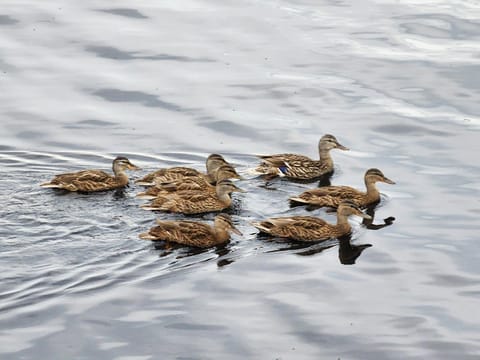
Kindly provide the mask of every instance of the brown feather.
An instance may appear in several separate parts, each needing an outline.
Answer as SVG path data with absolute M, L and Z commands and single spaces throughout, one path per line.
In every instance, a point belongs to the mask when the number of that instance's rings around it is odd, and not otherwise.
M 302 203 L 315 205 L 316 206 L 337 208 L 342 201 L 347 200 L 351 201 L 360 207 L 366 207 L 369 205 L 377 203 L 380 199 L 380 193 L 374 184 L 379 181 L 392 184 L 393 182 L 384 176 L 379 169 L 372 168 L 365 172 L 364 179 L 367 190 L 368 191 L 364 192 L 348 186 L 329 186 L 308 190 L 295 197 L 291 197 L 290 200 Z
M 153 227 L 148 232 L 140 234 L 140 238 L 151 240 L 163 240 L 180 244 L 204 248 L 219 245 L 228 241 L 230 237 L 229 232 L 232 231 L 239 233 L 233 224 L 229 215 L 225 214 L 219 214 L 214 221 L 214 226 L 198 222 L 190 221 L 163 221 L 157 220 L 157 226 Z
M 341 237 L 350 233 L 351 227 L 347 219 L 349 215 L 357 215 L 366 218 L 371 218 L 367 215 L 362 213 L 355 204 L 348 202 L 342 202 L 339 206 L 337 213 L 337 224 L 331 224 L 320 218 L 309 216 L 297 216 L 276 218 L 272 218 L 257 222 L 251 223 L 262 232 L 278 237 L 308 242 L 313 241 L 318 241 Z
M 123 157 L 117 157 L 113 162 L 114 175 L 111 175 L 101 170 L 84 170 L 76 172 L 60 174 L 55 176 L 51 181 L 41 184 L 42 187 L 64 189 L 69 191 L 88 192 L 92 192 L 110 190 L 125 187 L 128 183 L 128 178 L 124 171 L 126 169 L 135 170 L 139 168 L 130 163 L 129 160 Z
M 313 160 L 310 158 L 302 155 L 285 153 L 286 154 L 265 155 L 257 156 L 263 161 L 255 170 L 256 173 L 267 175 L 270 179 L 276 176 L 283 176 L 294 179 L 303 180 L 312 180 L 333 172 L 334 168 L 333 162 L 330 156 L 329 151 L 334 148 L 349 150 L 339 143 L 332 135 L 324 135 L 319 142 L 319 148 L 320 160 Z

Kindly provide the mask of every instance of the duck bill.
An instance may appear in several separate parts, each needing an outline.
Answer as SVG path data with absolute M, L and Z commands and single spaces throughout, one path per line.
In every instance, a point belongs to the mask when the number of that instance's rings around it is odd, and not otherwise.
M 236 187 L 234 191 L 237 192 L 244 193 L 248 192 L 246 190 Z
M 341 150 L 347 151 L 350 150 L 349 148 L 344 146 L 339 143 L 337 143 L 336 145 L 336 149 L 337 148 Z
M 371 220 L 373 218 L 369 215 L 364 213 L 360 213 L 356 215 L 358 215 L 358 216 L 363 218 L 367 220 Z
M 130 163 L 128 168 L 131 170 L 141 170 L 141 168 L 135 165 Z
M 232 232 L 240 236 L 244 235 L 243 234 L 241 231 L 236 228 L 237 227 L 232 226 L 231 229 Z
M 383 182 L 384 182 L 388 184 L 395 184 L 395 182 L 385 177 L 383 178 Z

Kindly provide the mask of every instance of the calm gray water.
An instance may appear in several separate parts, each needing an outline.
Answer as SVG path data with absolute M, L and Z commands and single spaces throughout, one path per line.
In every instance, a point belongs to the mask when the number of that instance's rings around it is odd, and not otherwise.
M 480 3 L 475 0 L 371 0 L 155 1 L 62 1 L 4 0 L 0 9 L 0 174 L 0 271 L 0 359 L 113 359 L 117 360 L 192 359 L 480 359 L 479 175 L 480 95 Z M 113 156 L 125 155 L 145 170 L 133 178 L 160 167 L 182 165 L 203 169 L 207 154 L 220 152 L 242 172 L 256 165 L 255 153 L 296 152 L 315 157 L 318 138 L 332 132 L 351 152 L 333 151 L 337 171 L 331 183 L 362 187 L 364 170 L 378 166 L 396 185 L 379 184 L 385 197 L 376 212 L 376 224 L 391 215 L 397 218 L 393 225 L 374 231 L 361 226 L 358 218 L 350 219 L 355 229 L 351 242 L 304 245 L 258 237 L 248 221 L 276 215 L 307 213 L 302 207 L 290 209 L 286 198 L 316 184 L 273 183 L 267 190 L 259 178 L 239 182 L 247 194 L 236 194 L 233 217 L 245 236 L 235 236 L 226 248 L 200 251 L 185 248 L 167 252 L 136 237 L 159 217 L 178 217 L 142 211 L 135 196 L 138 187 L 92 195 L 58 193 L 37 186 L 55 174 L 92 167 L 109 170 Z M 313 213 L 334 222 L 334 215 L 319 209 Z

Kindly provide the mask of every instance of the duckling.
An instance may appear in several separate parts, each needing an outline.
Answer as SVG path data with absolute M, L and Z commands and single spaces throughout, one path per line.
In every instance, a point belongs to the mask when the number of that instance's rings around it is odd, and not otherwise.
M 383 182 L 389 184 L 395 184 L 395 182 L 387 178 L 379 169 L 373 168 L 367 170 L 364 177 L 367 192 L 363 192 L 354 188 L 347 186 L 329 186 L 305 191 L 298 196 L 292 197 L 290 199 L 291 201 L 314 205 L 321 207 L 329 207 L 336 208 L 344 200 L 349 200 L 353 202 L 358 206 L 363 208 L 380 201 L 380 194 L 375 184 L 377 182 Z
M 42 187 L 63 189 L 74 192 L 95 192 L 122 188 L 128 185 L 129 179 L 124 170 L 139 170 L 140 168 L 133 164 L 125 157 L 117 157 L 113 160 L 112 167 L 114 175 L 113 176 L 101 170 L 86 170 L 70 173 L 66 173 L 57 175 L 50 181 L 39 185 Z
M 313 160 L 306 156 L 294 154 L 282 154 L 258 156 L 263 162 L 255 170 L 256 173 L 266 175 L 266 179 L 272 179 L 277 176 L 301 180 L 314 180 L 333 172 L 334 168 L 332 159 L 330 155 L 330 150 L 335 148 L 343 150 L 349 150 L 348 148 L 340 144 L 333 135 L 327 134 L 322 136 L 318 144 L 319 154 L 319 160 Z
M 210 191 L 215 193 L 215 186 L 211 184 L 203 174 L 200 176 L 189 176 L 169 182 L 163 183 L 158 183 L 154 186 L 147 189 L 146 191 L 138 193 L 136 196 L 143 199 L 152 199 L 162 194 L 167 194 L 172 192 L 196 190 L 197 191 Z M 224 164 L 213 171 L 214 183 L 227 179 L 238 179 L 240 177 L 233 166 L 229 164 Z
M 229 180 L 222 180 L 217 183 L 215 193 L 208 191 L 186 191 L 161 195 L 157 196 L 150 204 L 141 205 L 142 208 L 146 210 L 160 210 L 188 214 L 193 214 L 217 211 L 220 211 L 229 207 L 232 202 L 230 195 L 233 192 L 245 192 L 245 191 L 237 187 Z
M 147 240 L 163 240 L 184 245 L 205 248 L 221 245 L 229 241 L 231 232 L 241 236 L 242 234 L 233 224 L 231 218 L 228 214 L 218 214 L 214 220 L 214 226 L 194 221 L 163 221 L 157 220 L 157 226 L 153 227 L 147 232 L 139 234 L 139 238 Z
M 227 163 L 221 155 L 217 154 L 210 154 L 206 160 L 207 176 L 198 170 L 186 167 L 176 167 L 160 169 L 154 172 L 148 174 L 142 178 L 135 181 L 136 184 L 146 186 L 152 186 L 156 183 L 164 183 L 183 179 L 184 177 L 197 176 L 206 176 L 207 181 L 212 182 L 214 181 L 213 176 L 215 169 L 222 165 Z
M 353 202 L 345 201 L 338 206 L 337 215 L 337 224 L 331 224 L 320 218 L 309 216 L 299 216 L 271 218 L 258 222 L 252 222 L 252 225 L 262 232 L 272 235 L 276 237 L 287 238 L 299 241 L 309 242 L 327 240 L 327 239 L 336 238 L 349 234 L 351 231 L 351 227 L 348 221 L 348 216 L 355 215 L 368 219 L 370 216 L 361 212 L 361 211 Z

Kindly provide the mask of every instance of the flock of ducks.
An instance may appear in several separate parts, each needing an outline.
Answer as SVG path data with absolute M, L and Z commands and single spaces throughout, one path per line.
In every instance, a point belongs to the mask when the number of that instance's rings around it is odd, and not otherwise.
M 164 168 L 148 174 L 134 183 L 146 187 L 145 191 L 138 193 L 137 197 L 150 200 L 145 204 L 141 205 L 142 209 L 183 214 L 187 215 L 221 211 L 230 207 L 232 203 L 231 193 L 236 192 L 245 192 L 231 180 L 242 179 L 234 167 L 219 154 L 211 154 L 206 161 L 206 173 L 187 167 Z M 348 221 L 348 216 L 355 215 L 371 220 L 371 216 L 362 212 L 366 207 L 376 205 L 380 200 L 380 194 L 376 186 L 377 182 L 395 184 L 379 170 L 373 168 L 366 171 L 364 178 L 367 191 L 363 191 L 347 186 L 324 186 L 306 191 L 289 199 L 292 204 L 331 208 L 336 209 L 337 219 L 336 225 L 329 223 L 319 217 L 309 216 L 295 216 L 270 218 L 250 223 L 261 232 L 272 236 L 307 242 L 311 242 L 343 237 L 351 233 L 351 227 Z M 341 145 L 333 135 L 323 135 L 318 144 L 319 160 L 313 160 L 306 156 L 295 154 L 281 154 L 258 156 L 261 162 L 253 171 L 269 181 L 276 177 L 305 181 L 313 181 L 333 175 L 334 165 L 330 153 L 332 149 L 349 150 L 345 146 Z M 214 219 L 213 226 L 202 222 L 186 220 L 157 220 L 156 226 L 138 236 L 143 239 L 163 241 L 202 248 L 220 245 L 229 241 L 231 232 L 241 235 L 228 214 L 220 212 Z M 141 169 L 124 157 L 118 157 L 113 160 L 113 175 L 100 170 L 87 170 L 57 175 L 50 181 L 39 185 L 48 188 L 63 189 L 69 191 L 88 193 L 122 188 L 128 185 L 129 181 L 125 171 Z

